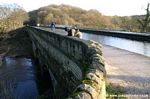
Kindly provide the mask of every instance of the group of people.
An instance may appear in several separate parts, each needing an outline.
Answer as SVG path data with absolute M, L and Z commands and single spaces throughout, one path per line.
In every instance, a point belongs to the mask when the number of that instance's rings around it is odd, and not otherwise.
M 69 28 L 65 27 L 65 30 L 68 34 L 68 36 L 72 36 L 77 37 L 81 39 L 82 38 L 82 34 L 77 27 Z
M 82 34 L 76 26 L 75 26 L 71 28 L 65 27 L 65 31 L 69 34 L 66 35 L 71 36 L 77 37 L 81 39 L 82 38 Z M 55 31 L 55 25 L 56 23 L 55 22 L 51 22 L 50 27 L 52 31 Z

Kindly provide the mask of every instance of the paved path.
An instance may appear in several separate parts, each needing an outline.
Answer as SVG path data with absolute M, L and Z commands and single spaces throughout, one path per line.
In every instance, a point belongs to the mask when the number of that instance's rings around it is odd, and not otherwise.
M 111 84 L 119 85 L 125 88 L 126 94 L 133 94 L 138 95 L 136 94 L 146 95 L 150 94 L 150 57 L 148 57 L 134 53 L 124 50 L 123 50 L 116 48 L 104 45 L 102 50 L 107 63 L 106 68 L 108 78 L 108 82 L 113 83 Z

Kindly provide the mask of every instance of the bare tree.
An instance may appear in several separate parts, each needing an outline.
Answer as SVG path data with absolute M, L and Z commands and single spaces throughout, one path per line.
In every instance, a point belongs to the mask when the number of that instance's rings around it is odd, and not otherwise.
M 23 26 L 23 22 L 26 20 L 28 20 L 28 16 L 27 12 L 24 11 L 23 8 L 15 4 L 11 4 L 13 5 L 0 5 L 0 35 L 2 35 L 9 31 L 14 30 L 18 28 Z
M 141 19 L 138 20 L 138 21 L 141 26 L 141 32 L 147 32 L 147 28 L 149 23 L 150 23 L 150 14 L 149 7 L 149 3 L 148 3 L 146 11 L 147 13 L 146 12 L 145 18 Z

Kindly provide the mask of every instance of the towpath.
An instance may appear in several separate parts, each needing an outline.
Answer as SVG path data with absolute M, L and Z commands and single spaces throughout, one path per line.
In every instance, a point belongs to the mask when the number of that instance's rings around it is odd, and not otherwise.
M 145 98 L 146 96 L 147 98 L 148 94 L 150 99 L 150 57 L 148 57 L 134 53 L 124 50 L 123 50 L 116 48 L 104 45 L 103 46 L 102 50 L 105 58 L 106 63 L 106 68 L 108 80 L 108 82 L 113 84 L 116 85 L 123 87 L 125 90 L 126 94 L 135 95 L 144 95 Z

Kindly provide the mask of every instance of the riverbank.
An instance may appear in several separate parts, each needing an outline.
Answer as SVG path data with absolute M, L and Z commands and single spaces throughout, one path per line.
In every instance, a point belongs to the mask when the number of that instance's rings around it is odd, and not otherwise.
M 28 35 L 24 29 L 25 28 L 19 28 L 19 29 L 12 31 L 11 30 L 8 34 L 7 32 L 7 36 L 8 37 L 4 36 L 6 38 L 1 38 L 0 43 L 0 55 L 3 55 L 5 53 L 7 54 L 4 56 L 13 57 L 22 57 L 31 58 L 32 56 L 32 48 L 31 41 Z

